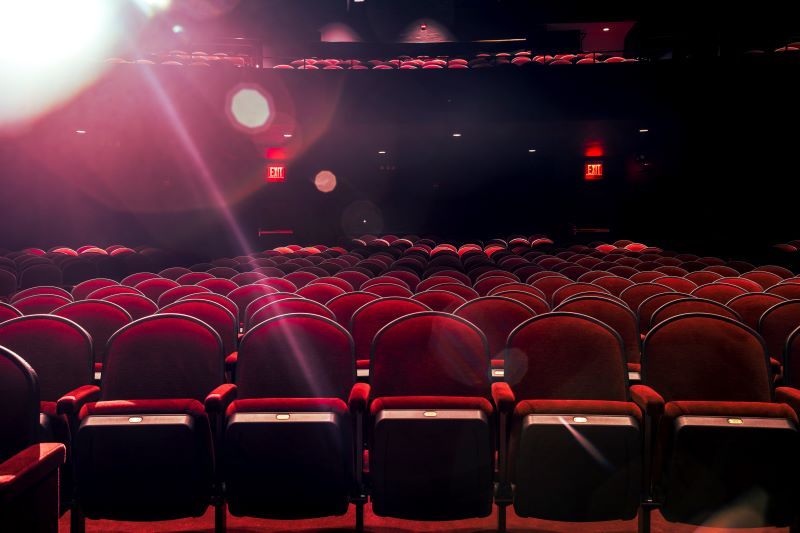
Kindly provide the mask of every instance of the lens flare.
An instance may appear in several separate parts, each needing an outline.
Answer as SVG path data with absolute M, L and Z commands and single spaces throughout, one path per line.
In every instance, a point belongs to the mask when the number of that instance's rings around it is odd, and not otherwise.
M 256 132 L 265 129 L 272 115 L 270 102 L 265 94 L 256 86 L 243 86 L 237 88 L 232 91 L 229 98 L 228 107 L 229 114 L 235 126 L 250 132 Z
M 318 191 L 325 193 L 332 192 L 336 188 L 337 184 L 336 176 L 332 172 L 327 170 L 320 171 L 315 177 L 314 184 Z
M 119 21 L 115 20 L 116 3 L 105 0 L 27 0 L 19 2 L 2 2 L 0 9 L 0 50 L 4 51 L 0 57 L 0 127 L 31 120 L 73 96 L 97 78 L 104 66 L 103 60 L 109 55 L 118 36 Z

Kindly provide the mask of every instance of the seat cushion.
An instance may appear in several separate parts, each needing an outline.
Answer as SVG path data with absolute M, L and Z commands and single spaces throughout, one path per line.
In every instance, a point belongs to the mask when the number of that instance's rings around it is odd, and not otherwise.
M 568 415 L 579 414 L 615 416 L 631 416 L 640 421 L 642 417 L 641 412 L 637 405 L 631 402 L 587 400 L 525 400 L 518 403 L 514 411 L 515 417 L 522 417 L 533 414 L 564 414 Z
M 255 413 L 296 412 L 329 412 L 341 415 L 348 414 L 348 406 L 344 401 L 338 398 L 258 398 L 256 399 L 242 399 L 232 402 L 228 407 L 226 415 L 230 416 L 236 413 Z
M 758 402 L 722 402 L 700 401 L 675 401 L 666 403 L 665 410 L 665 416 L 672 419 L 682 416 L 714 416 L 737 417 L 778 418 L 791 419 L 796 425 L 798 421 L 796 413 L 786 404 Z
M 203 404 L 193 399 L 160 399 L 156 400 L 146 399 L 138 399 L 136 400 L 117 400 L 89 403 L 83 406 L 79 414 L 81 420 L 89 416 L 141 414 L 188 414 L 194 416 L 205 416 L 205 410 Z
M 399 396 L 397 397 L 382 397 L 373 400 L 370 406 L 370 411 L 373 416 L 382 410 L 395 409 L 413 409 L 436 410 L 458 409 L 471 410 L 480 410 L 489 415 L 493 415 L 493 406 L 487 399 L 479 397 L 423 396 Z

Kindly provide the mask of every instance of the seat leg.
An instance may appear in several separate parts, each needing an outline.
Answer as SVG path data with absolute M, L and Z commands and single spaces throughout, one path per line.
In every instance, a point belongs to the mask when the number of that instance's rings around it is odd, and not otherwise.
M 226 533 L 226 518 L 227 510 L 225 502 L 214 505 L 214 529 L 215 533 Z
M 640 506 L 638 516 L 638 533 L 650 533 L 651 529 L 651 515 L 652 509 L 651 505 L 645 503 Z
M 498 533 L 506 533 L 507 529 L 507 505 L 498 505 L 498 525 L 497 529 Z
M 356 518 L 356 522 L 355 529 L 356 533 L 364 533 L 364 502 L 358 502 L 355 504 Z
M 77 505 L 73 505 L 73 507 L 70 513 L 70 533 L 85 533 L 85 518 L 80 511 Z

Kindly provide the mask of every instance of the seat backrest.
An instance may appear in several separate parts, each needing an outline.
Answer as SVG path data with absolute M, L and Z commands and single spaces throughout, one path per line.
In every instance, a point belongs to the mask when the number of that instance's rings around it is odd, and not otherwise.
M 410 314 L 431 310 L 426 305 L 413 299 L 398 297 L 389 297 L 375 300 L 367 303 L 355 311 L 351 318 L 349 328 L 354 340 L 356 359 L 361 360 L 369 359 L 370 350 L 375 335 L 386 325 L 396 319 Z
M 379 331 L 372 342 L 370 374 L 372 397 L 397 396 L 435 396 L 490 397 L 490 364 L 487 341 L 478 328 L 464 319 L 445 313 L 425 311 L 401 317 L 391 322 Z
M 626 361 L 630 363 L 638 363 L 640 359 L 640 335 L 636 315 L 625 304 L 606 298 L 590 295 L 573 298 L 559 305 L 554 311 L 567 312 L 585 315 L 597 319 L 612 328 L 622 339 L 625 357 Z
M 330 319 L 318 315 L 299 313 L 278 316 L 260 323 L 245 334 L 241 341 L 237 362 L 236 381 L 239 399 L 266 397 L 271 398 L 339 398 L 346 401 L 355 380 L 355 364 L 352 338 L 344 328 Z
M 229 279 L 221 278 L 210 278 L 198 282 L 196 286 L 204 287 L 217 294 L 226 295 L 239 286 Z
M 74 286 L 71 293 L 75 301 L 85 299 L 93 292 L 98 289 L 105 287 L 119 285 L 117 281 L 105 278 L 97 278 L 84 281 Z
M 788 300 L 775 304 L 764 312 L 759 320 L 758 330 L 764 340 L 769 356 L 781 360 L 786 342 L 791 332 L 800 325 L 800 300 Z
M 731 309 L 738 313 L 741 318 L 742 322 L 755 330 L 759 329 L 759 320 L 766 310 L 787 299 L 780 296 L 772 294 L 760 292 L 755 292 L 738 296 L 730 300 L 726 305 Z
M 334 314 L 338 323 L 349 330 L 353 314 L 361 307 L 368 303 L 379 299 L 380 297 L 367 291 L 357 291 L 343 294 L 332 299 L 326 305 Z
M 21 312 L 11 305 L 4 302 L 0 302 L 0 323 L 4 322 L 8 320 L 22 316 Z
M 61 285 L 63 281 L 63 277 L 61 269 L 54 264 L 46 263 L 34 264 L 28 267 L 22 269 L 19 275 L 19 286 L 24 289 L 39 286 L 57 286 Z
M 175 287 L 166 291 L 160 295 L 157 301 L 159 308 L 162 308 L 186 296 L 202 293 L 211 293 L 210 289 L 209 289 L 195 285 L 180 285 L 182 286 Z
M 651 317 L 651 327 L 666 319 L 682 314 L 689 313 L 705 313 L 728 317 L 734 320 L 741 321 L 741 317 L 734 311 L 723 304 L 713 300 L 690 296 L 667 302 L 657 309 Z
M 147 297 L 156 302 L 161 295 L 168 290 L 180 286 L 176 281 L 169 279 L 160 277 L 147 279 L 136 284 L 134 288 L 138 290 Z
M 224 382 L 224 357 L 221 338 L 210 326 L 196 318 L 178 314 L 158 314 L 132 322 L 115 333 L 108 342 L 101 386 L 103 400 L 150 399 L 193 399 L 203 402 L 207 394 Z
M 733 298 L 747 293 L 748 291 L 736 285 L 720 282 L 715 282 L 699 286 L 693 290 L 691 295 L 700 298 L 710 299 L 720 303 L 725 304 Z
M 297 295 L 317 302 L 323 305 L 335 297 L 345 293 L 346 290 L 336 285 L 324 283 L 310 283 L 301 288 L 296 291 Z
M 262 307 L 250 315 L 245 329 L 249 329 L 262 322 L 268 319 L 285 314 L 296 313 L 303 313 L 314 314 L 335 320 L 333 313 L 326 307 L 318 302 L 299 297 L 274 301 Z
M 467 302 L 454 311 L 454 315 L 465 319 L 479 328 L 486 337 L 491 359 L 502 359 L 504 355 L 506 342 L 509 335 L 519 324 L 536 315 L 536 312 L 521 302 L 501 296 L 485 296 Z
M 75 388 L 92 383 L 93 374 L 93 357 L 92 342 L 88 333 L 76 323 L 64 318 L 50 315 L 29 315 L 10 320 L 0 324 L 0 346 L 4 346 L 21 357 L 37 371 L 42 401 L 55 402 L 63 395 Z
M 246 307 L 253 301 L 262 296 L 269 294 L 273 294 L 279 291 L 273 287 L 257 284 L 252 284 L 239 287 L 230 292 L 226 296 L 237 305 L 239 312 L 238 320 L 244 323 Z
M 206 272 L 193 272 L 188 273 L 184 274 L 175 280 L 182 285 L 194 285 L 202 281 L 210 279 L 215 279 L 213 275 Z
M 22 358 L 6 347 L 0 345 L 0 404 L 4 405 L 0 412 L 0 425 L 3 429 L 3 436 L 0 440 L 0 464 L 25 448 L 38 442 L 39 416 L 39 388 L 37 375 L 32 367 Z
M 227 355 L 236 351 L 238 335 L 238 321 L 235 315 L 221 304 L 212 301 L 188 298 L 180 300 L 164 307 L 159 310 L 159 314 L 168 313 L 177 313 L 197 318 L 213 328 L 222 341 L 224 353 Z
M 217 293 L 200 293 L 184 296 L 177 301 L 182 301 L 190 299 L 195 300 L 209 301 L 221 305 L 231 313 L 234 317 L 238 317 L 238 306 L 231 300 L 225 296 Z
M 182 267 L 169 267 L 159 272 L 159 276 L 167 279 L 176 280 L 182 275 L 187 274 L 191 272 L 188 268 Z
M 769 288 L 766 292 L 778 295 L 788 299 L 800 299 L 800 284 L 788 282 L 783 282 Z
M 507 344 L 505 362 L 505 377 L 518 399 L 560 399 L 627 401 L 627 377 L 622 338 L 607 325 L 589 316 L 564 312 L 554 312 L 532 318 L 520 325 L 510 334 Z
M 771 380 L 768 359 L 763 342 L 756 332 L 740 322 L 727 317 L 704 313 L 687 313 L 667 319 L 654 326 L 644 340 L 642 362 L 642 382 L 653 388 L 667 401 L 724 401 L 771 402 Z
M 131 315 L 119 305 L 108 301 L 100 300 L 82 300 L 64 305 L 53 311 L 53 315 L 66 318 L 78 324 L 91 336 L 95 362 L 102 362 L 107 341 L 116 331 L 132 321 Z
M 155 302 L 141 294 L 117 294 L 108 296 L 102 299 L 102 300 L 114 303 L 127 311 L 133 321 L 153 314 L 157 312 L 158 308 Z
M 466 299 L 452 292 L 441 290 L 431 289 L 415 294 L 412 299 L 425 305 L 432 310 L 443 312 L 452 312 L 460 306 L 466 303 Z
M 668 287 L 670 290 L 683 293 L 688 294 L 697 288 L 697 284 L 694 282 L 686 278 L 678 276 L 665 276 L 665 277 L 654 280 L 654 283 Z
M 790 333 L 785 344 L 783 362 L 783 381 L 786 386 L 797 388 L 800 387 L 800 326 Z
M 628 306 L 632 310 L 636 310 L 643 301 L 653 295 L 667 292 L 671 292 L 673 291 L 665 286 L 654 283 L 641 283 L 624 289 L 619 296 Z
M 547 276 L 539 278 L 529 283 L 544 293 L 547 301 L 552 302 L 553 294 L 559 289 L 564 286 L 574 283 L 568 278 L 559 275 L 557 276 Z
M 560 303 L 569 298 L 576 295 L 587 294 L 602 294 L 606 295 L 611 294 L 606 289 L 590 283 L 575 282 L 564 286 L 555 291 L 552 296 L 552 300 L 553 306 L 558 306 Z
M 332 285 L 341 288 L 345 292 L 351 292 L 354 290 L 351 284 L 342 278 L 338 278 L 334 276 L 324 276 L 313 280 L 307 285 L 323 284 Z
M 43 294 L 30 296 L 16 301 L 12 304 L 24 315 L 42 314 L 46 314 L 61 306 L 71 302 L 71 300 L 62 296 Z
M 21 290 L 17 292 L 8 300 L 13 304 L 18 301 L 25 298 L 36 295 L 54 295 L 63 297 L 69 300 L 73 300 L 69 292 L 59 287 L 51 286 L 37 286 Z
M 363 273 L 351 270 L 346 270 L 344 271 L 338 272 L 333 276 L 335 277 L 343 279 L 349 283 L 355 290 L 359 290 L 362 284 L 372 277 Z
M 686 293 L 676 292 L 667 292 L 656 294 L 644 300 L 639 306 L 637 312 L 639 330 L 643 333 L 649 330 L 651 323 L 652 316 L 662 305 L 676 300 L 683 299 L 687 297 Z

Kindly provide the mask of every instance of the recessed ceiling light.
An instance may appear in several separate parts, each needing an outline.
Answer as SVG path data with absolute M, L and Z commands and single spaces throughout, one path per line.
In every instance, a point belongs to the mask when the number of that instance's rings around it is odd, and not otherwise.
M 385 155 L 387 152 L 383 150 L 382 150 L 378 152 L 378 154 L 383 155 Z
M 292 138 L 293 135 L 290 133 L 284 133 L 283 136 L 285 138 Z
M 528 149 L 528 152 L 531 153 L 535 153 L 536 151 L 536 149 Z
M 82 130 L 78 129 L 80 130 L 75 130 L 76 135 L 77 134 L 82 134 L 80 135 L 86 134 L 86 130 Z
M 645 133 L 649 132 L 649 129 L 644 128 L 640 128 L 642 129 L 639 129 L 639 133 Z
M 602 30 L 604 32 L 609 32 L 610 30 L 610 28 L 608 27 L 603 27 Z
M 460 133 L 453 133 L 452 136 L 455 137 L 461 137 L 462 134 Z

